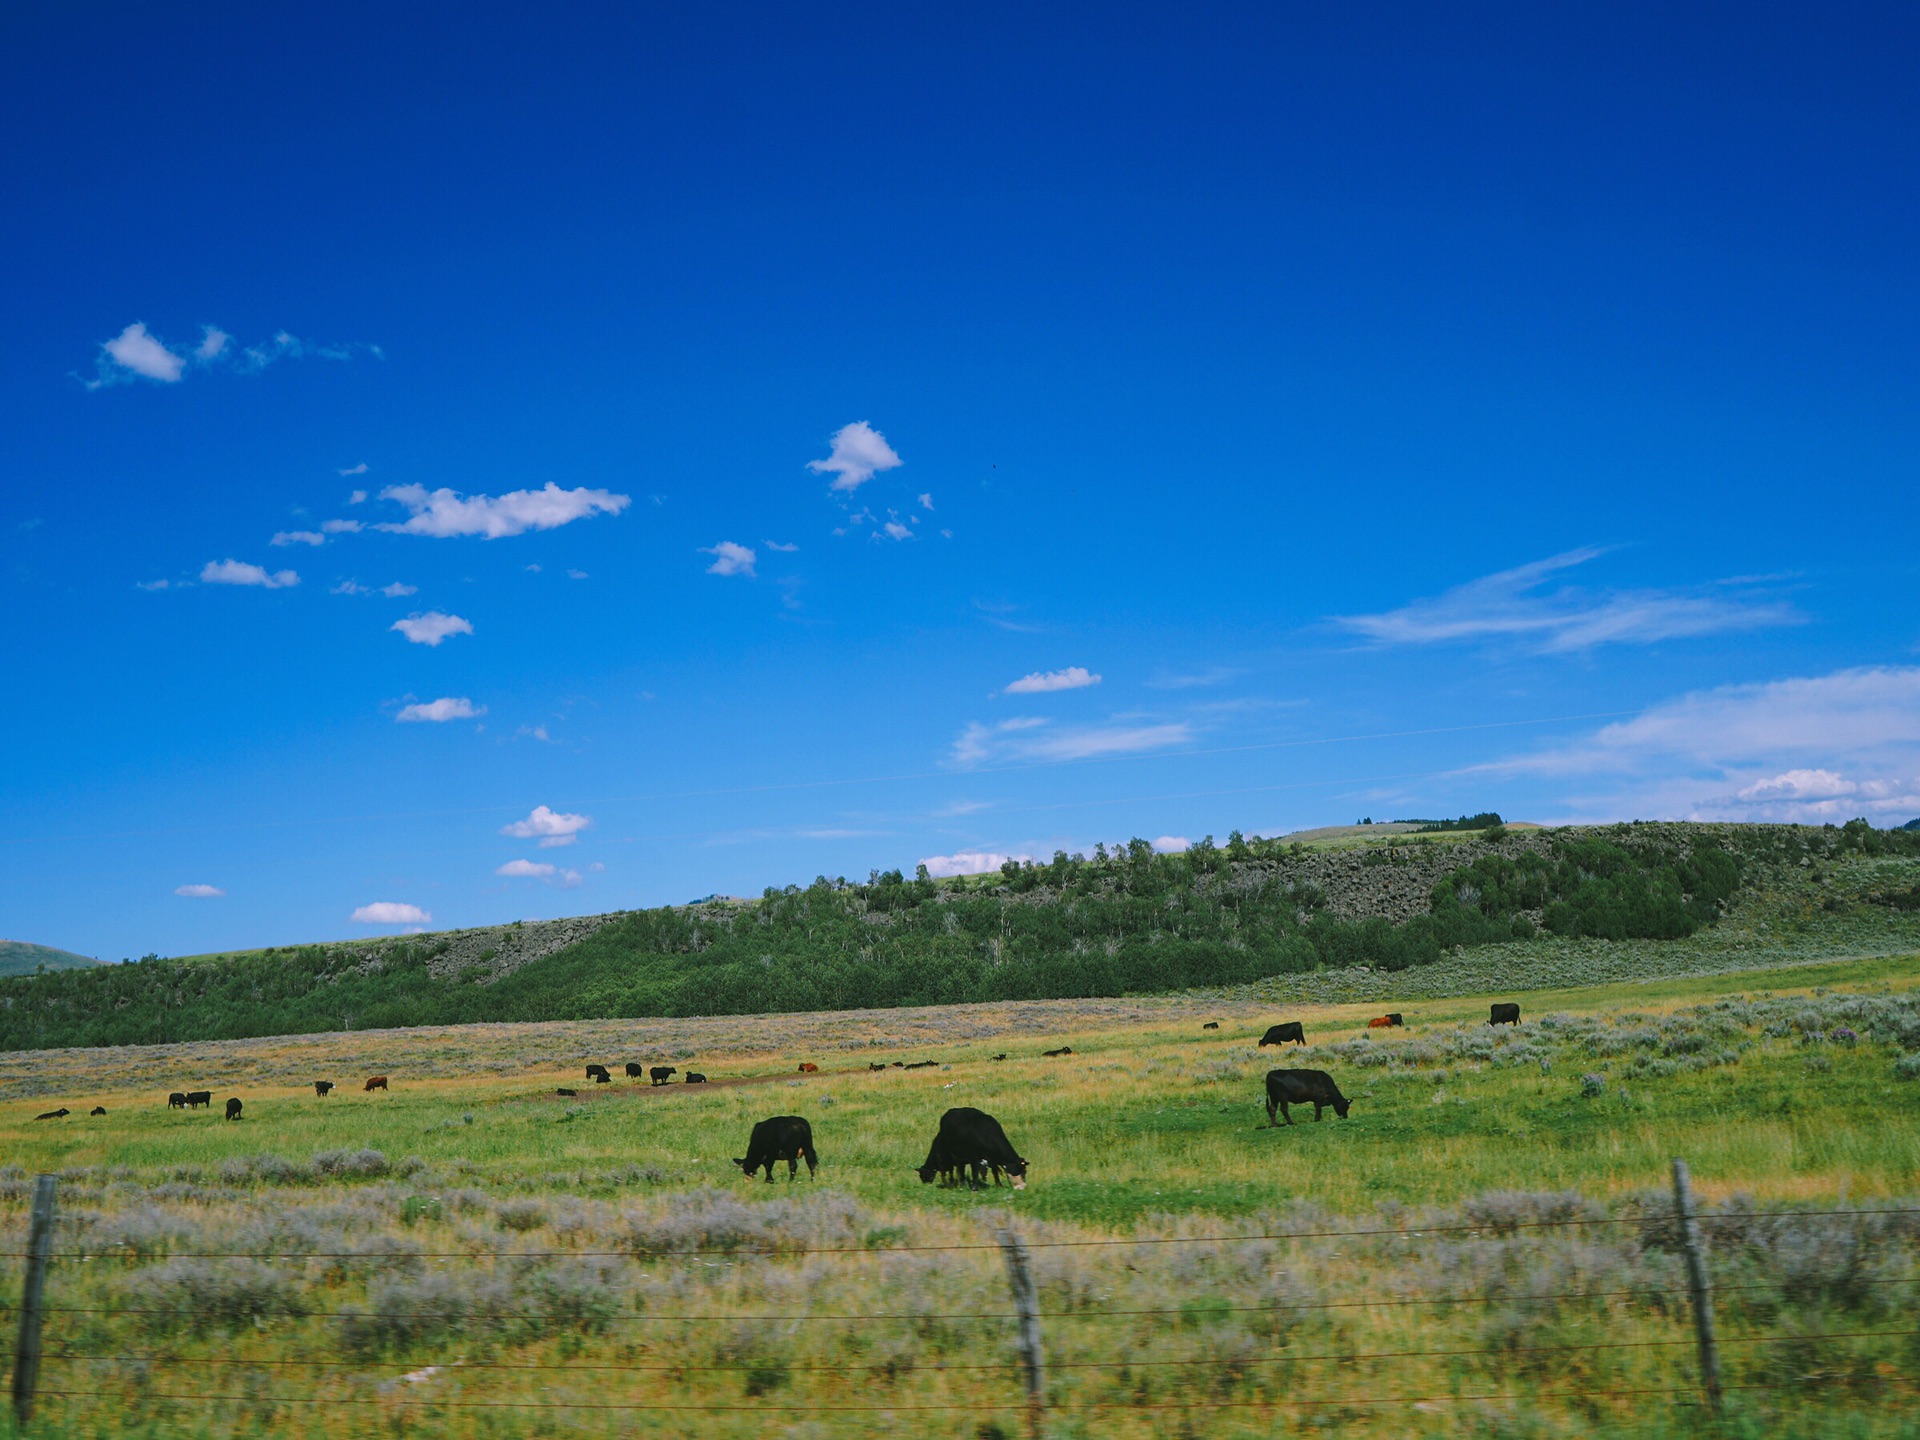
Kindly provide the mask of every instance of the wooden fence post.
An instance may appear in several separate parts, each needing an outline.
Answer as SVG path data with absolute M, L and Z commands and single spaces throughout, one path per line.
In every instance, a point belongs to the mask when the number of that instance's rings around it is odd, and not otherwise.
M 1039 1440 L 1045 1403 L 1044 1376 L 1036 1288 L 1032 1277 L 1029 1253 L 1023 1241 L 1008 1227 L 997 1232 L 1008 1270 L 1011 1293 L 1019 1316 L 1018 1344 L 1024 1364 L 1029 1434 Z
M 51 1252 L 56 1180 L 52 1174 L 37 1175 L 33 1191 L 27 1259 L 12 1380 L 12 1401 L 17 1425 L 24 1426 L 31 1420 L 42 1350 L 41 1337 L 45 1275 Z
M 1684 1159 L 1673 1160 L 1673 1187 L 1682 1248 L 1686 1267 L 1699 1356 L 1701 1382 L 1711 1409 L 1717 1415 L 1722 1407 L 1722 1388 L 1711 1295 L 1694 1207 L 1688 1166 Z

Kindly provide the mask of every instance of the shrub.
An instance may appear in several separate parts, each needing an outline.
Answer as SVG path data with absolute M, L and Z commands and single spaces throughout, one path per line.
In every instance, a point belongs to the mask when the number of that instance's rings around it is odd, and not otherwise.
M 1582 1075 L 1580 1082 L 1580 1093 L 1582 1097 L 1591 1099 L 1604 1096 L 1607 1089 L 1607 1081 L 1605 1076 L 1593 1072 Z
M 363 1149 L 355 1151 L 341 1150 L 319 1152 L 313 1158 L 313 1169 L 320 1176 L 342 1178 L 374 1178 L 387 1174 L 390 1167 L 384 1154 L 378 1150 Z
M 159 1334 L 185 1329 L 194 1333 L 305 1313 L 293 1283 L 278 1268 L 250 1260 L 215 1261 L 181 1258 L 133 1275 L 122 1287 L 122 1294 L 146 1328 Z

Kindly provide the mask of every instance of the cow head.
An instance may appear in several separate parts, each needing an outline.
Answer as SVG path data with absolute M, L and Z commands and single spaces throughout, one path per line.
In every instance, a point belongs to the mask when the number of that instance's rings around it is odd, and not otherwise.
M 1334 1099 L 1331 1104 L 1337 1116 L 1342 1119 L 1347 1117 L 1351 1102 L 1343 1096 Z
M 731 1162 L 741 1168 L 744 1174 L 750 1178 L 754 1175 L 757 1167 L 748 1160 L 736 1157 Z
M 1005 1166 L 1012 1188 L 1017 1191 L 1025 1189 L 1028 1164 L 1025 1160 L 1021 1159 Z
M 922 1183 L 931 1183 L 940 1172 L 937 1166 L 930 1162 L 914 1168 Z

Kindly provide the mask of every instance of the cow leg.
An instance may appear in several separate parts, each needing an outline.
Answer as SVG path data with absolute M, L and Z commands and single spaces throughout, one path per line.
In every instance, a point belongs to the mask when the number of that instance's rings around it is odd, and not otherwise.
M 789 1154 L 787 1158 L 787 1163 L 789 1167 L 789 1178 L 790 1182 L 797 1178 L 798 1164 L 798 1160 L 797 1155 Z
M 1283 1100 L 1279 1102 L 1279 1108 L 1280 1114 L 1284 1122 L 1288 1125 L 1293 1125 L 1290 1116 L 1289 1105 L 1287 1101 Z
M 1317 1099 L 1314 1103 L 1314 1118 L 1316 1123 L 1321 1122 L 1323 1106 Z

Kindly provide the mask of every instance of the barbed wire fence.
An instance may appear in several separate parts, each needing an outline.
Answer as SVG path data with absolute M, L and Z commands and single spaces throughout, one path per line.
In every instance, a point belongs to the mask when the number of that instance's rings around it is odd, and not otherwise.
M 1008 1376 L 1007 1409 L 1021 1411 L 1035 1440 L 1052 1412 L 1345 1409 L 1514 1400 L 1514 1392 L 1451 1389 L 1434 1394 L 1363 1394 L 1275 1399 L 1052 1400 L 1048 1372 L 1179 1371 L 1216 1363 L 1208 1357 L 1109 1360 L 1043 1359 L 1043 1323 L 1187 1317 L 1188 1306 L 1046 1310 L 1033 1275 L 1032 1251 L 1393 1237 L 1403 1239 L 1652 1223 L 1647 1216 L 1571 1216 L 1393 1229 L 1323 1229 L 1233 1234 L 1096 1238 L 1034 1238 L 1003 1224 L 989 1240 L 938 1244 L 800 1246 L 769 1252 L 701 1246 L 656 1251 L 520 1250 L 493 1252 L 496 1260 L 658 1259 L 721 1256 L 730 1260 L 998 1251 L 1005 1263 L 1010 1303 L 1002 1310 L 750 1313 L 728 1310 L 602 1316 L 603 1321 L 647 1325 L 712 1323 L 875 1326 L 943 1320 L 1009 1326 L 1017 1359 L 925 1366 L 941 1374 Z M 1637 1350 L 1693 1349 L 1693 1378 L 1671 1386 L 1529 1387 L 1526 1399 L 1584 1401 L 1669 1399 L 1720 1415 L 1727 1393 L 1798 1388 L 1841 1376 L 1727 1383 L 1721 1375 L 1720 1347 L 1920 1338 L 1920 1328 L 1834 1330 L 1720 1337 L 1713 1298 L 1765 1285 L 1712 1285 L 1700 1227 L 1774 1218 L 1763 1213 L 1698 1214 L 1685 1160 L 1674 1160 L 1672 1217 L 1687 1283 L 1670 1296 L 1684 1301 L 1692 1336 L 1545 1344 L 1281 1353 L 1237 1358 L 1241 1366 L 1563 1356 Z M 168 1364 L 174 1355 L 45 1348 L 49 1316 L 200 1319 L 192 1309 L 47 1303 L 47 1282 L 55 1263 L 113 1258 L 113 1251 L 55 1250 L 56 1176 L 35 1178 L 26 1249 L 0 1253 L 22 1264 L 22 1286 L 10 1389 L 16 1425 L 26 1427 L 39 1399 L 123 1400 L 124 1391 L 87 1388 L 79 1367 Z M 762 1412 L 765 1403 L 447 1397 L 387 1388 L 377 1395 L 184 1392 L 141 1389 L 143 1399 L 210 1404 L 353 1406 L 468 1412 L 514 1411 L 684 1415 Z M 647 1362 L 282 1358 L 223 1354 L 193 1357 L 196 1367 L 290 1373 L 412 1371 L 395 1378 L 408 1383 L 452 1370 L 504 1376 L 559 1372 L 595 1377 L 753 1374 L 756 1363 Z M 1517 1294 L 1478 1292 L 1209 1307 L 1209 1313 L 1281 1316 L 1315 1312 L 1648 1298 L 1643 1284 L 1627 1288 Z M 170 1251 L 175 1259 L 361 1262 L 474 1259 L 471 1252 L 228 1251 Z M 981 1412 L 985 1401 L 809 1404 L 809 1413 L 843 1417 Z M 379 1316 L 363 1309 L 306 1309 L 301 1320 L 469 1320 L 467 1312 L 410 1311 Z M 873 1371 L 871 1363 L 811 1364 L 792 1366 L 793 1373 L 856 1379 Z M 1804 1217 L 1920 1215 L 1920 1208 L 1795 1210 Z M 492 1320 L 549 1319 L 544 1313 L 495 1311 Z M 1916 1275 L 1860 1282 L 1892 1286 L 1920 1283 Z M 58 1379 L 43 1385 L 41 1371 L 51 1364 Z M 1885 1386 L 1907 1382 L 1881 1375 Z

